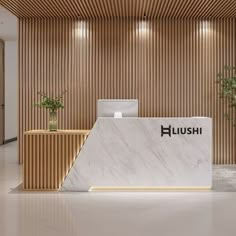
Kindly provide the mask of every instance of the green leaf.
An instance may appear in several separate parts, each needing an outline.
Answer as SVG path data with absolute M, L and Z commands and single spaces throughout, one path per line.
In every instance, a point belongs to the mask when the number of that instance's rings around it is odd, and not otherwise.
M 60 108 L 62 108 L 63 110 L 64 106 L 62 100 L 63 96 L 65 93 L 66 92 L 61 93 L 63 94 L 54 98 L 51 98 L 44 93 L 40 92 L 37 93 L 41 96 L 41 100 L 38 102 L 34 103 L 34 106 L 44 108 L 49 109 L 53 111 L 57 111 Z

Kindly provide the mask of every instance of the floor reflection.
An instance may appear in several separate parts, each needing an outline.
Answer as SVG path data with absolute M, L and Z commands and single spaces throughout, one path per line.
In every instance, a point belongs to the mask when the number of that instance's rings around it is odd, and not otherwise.
M 71 193 L 49 192 L 22 192 L 16 189 L 10 189 L 14 186 L 18 186 L 21 182 L 21 173 L 14 150 L 17 145 L 13 145 L 4 148 L 0 147 L 0 235 L 5 236 L 81 236 L 119 236 L 147 236 L 157 235 L 166 236 L 174 235 L 187 236 L 208 236 L 235 235 L 236 227 L 235 221 L 236 215 L 236 192 L 148 192 L 107 192 Z

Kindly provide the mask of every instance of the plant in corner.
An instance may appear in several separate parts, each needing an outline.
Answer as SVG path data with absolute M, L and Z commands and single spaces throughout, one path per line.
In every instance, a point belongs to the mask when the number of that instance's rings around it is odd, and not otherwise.
M 224 73 L 221 73 L 217 75 L 217 82 L 219 83 L 220 87 L 220 98 L 224 98 L 227 100 L 229 107 L 236 111 L 236 77 L 235 73 L 236 67 L 225 66 L 224 69 Z M 225 113 L 224 116 L 229 120 L 233 122 L 233 126 L 235 126 L 236 125 L 236 121 L 234 115 L 234 111 L 233 114 Z
M 45 94 L 46 93 L 38 92 L 41 98 L 39 102 L 34 103 L 34 106 L 47 109 L 49 110 L 49 131 L 57 131 L 57 110 L 61 108 L 62 110 L 64 107 L 62 100 L 63 96 L 66 92 L 65 90 L 62 94 L 54 98 L 52 98 Z

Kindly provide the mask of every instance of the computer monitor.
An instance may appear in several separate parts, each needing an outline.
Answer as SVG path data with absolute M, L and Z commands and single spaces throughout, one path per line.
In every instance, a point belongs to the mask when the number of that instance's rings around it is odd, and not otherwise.
M 116 118 L 129 117 L 138 117 L 138 100 L 136 99 L 99 99 L 97 103 L 97 117 L 112 117 Z

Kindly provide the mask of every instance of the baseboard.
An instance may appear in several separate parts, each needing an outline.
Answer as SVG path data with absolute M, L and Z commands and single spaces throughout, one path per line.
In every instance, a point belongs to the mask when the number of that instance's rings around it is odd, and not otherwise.
M 17 141 L 17 137 L 15 137 L 13 138 L 4 140 L 4 144 L 6 144 L 12 142 Z

